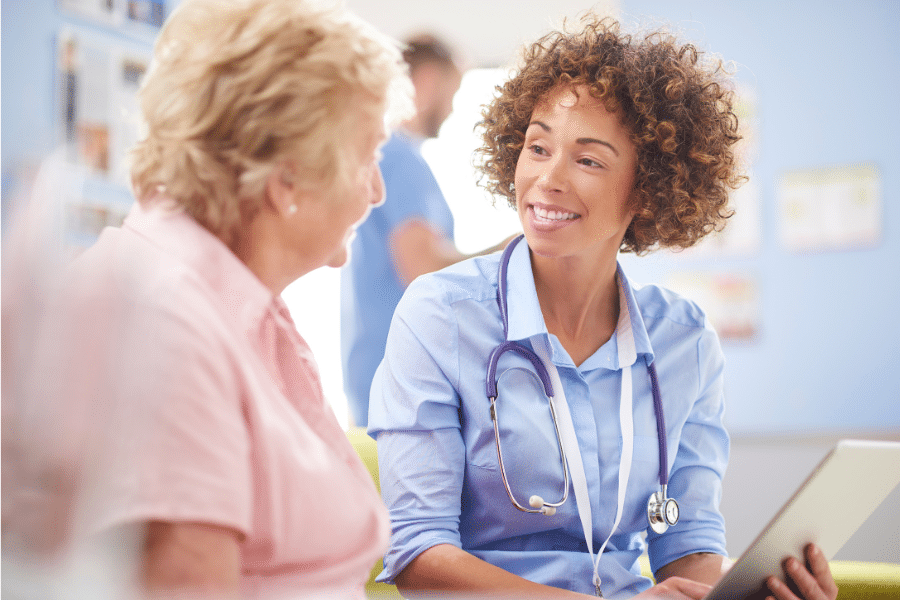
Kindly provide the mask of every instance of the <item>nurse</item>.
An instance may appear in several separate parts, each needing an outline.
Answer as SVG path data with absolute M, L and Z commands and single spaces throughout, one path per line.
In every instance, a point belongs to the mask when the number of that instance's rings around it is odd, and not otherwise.
M 739 136 L 733 101 L 721 64 L 662 32 L 644 37 L 624 35 L 615 21 L 588 17 L 578 33 L 552 32 L 526 50 L 524 63 L 484 111 L 483 175 L 489 191 L 506 198 L 519 215 L 525 237 L 508 252 L 470 260 L 415 281 L 399 304 L 372 388 L 369 431 L 378 441 L 382 493 L 391 515 L 393 533 L 381 580 L 395 582 L 407 597 L 438 590 L 482 597 L 488 594 L 559 598 L 601 593 L 605 597 L 701 598 L 728 567 L 723 519 L 718 507 L 730 443 L 723 425 L 723 356 L 716 333 L 697 305 L 657 286 L 633 287 L 617 262 L 617 253 L 690 246 L 725 223 L 729 191 L 742 183 L 733 151 Z M 778 598 L 835 599 L 837 590 L 822 554 L 811 545 L 804 563 L 788 558 L 784 580 L 771 579 L 768 593 Z M 502 353 L 493 374 L 486 376 L 492 351 L 510 340 L 535 353 L 546 366 L 563 439 L 569 422 L 576 444 L 563 461 L 544 383 L 524 351 Z M 660 533 L 648 525 L 648 501 L 667 476 L 665 493 L 680 505 L 680 520 Z M 641 576 L 637 560 L 646 549 L 658 585 Z M 525 512 L 533 495 L 558 506 L 554 510 Z M 492 416 L 495 410 L 504 461 L 502 474 Z M 653 389 L 657 380 L 665 418 L 656 415 Z M 495 379 L 498 394 L 493 410 L 485 389 Z M 568 495 L 564 475 L 566 463 L 573 478 Z

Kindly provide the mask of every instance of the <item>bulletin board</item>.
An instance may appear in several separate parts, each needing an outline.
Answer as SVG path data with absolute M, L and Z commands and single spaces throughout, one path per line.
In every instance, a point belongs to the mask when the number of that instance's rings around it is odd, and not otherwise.
M 65 234 L 70 246 L 88 246 L 104 227 L 120 225 L 133 201 L 130 191 L 129 149 L 136 143 L 140 134 L 140 122 L 137 95 L 140 83 L 149 66 L 150 52 L 79 27 L 68 25 L 61 28 L 57 36 L 56 62 L 58 137 L 72 176 L 84 184 L 71 187 L 73 196 L 65 199 Z M 96 11 L 103 7 L 91 6 Z

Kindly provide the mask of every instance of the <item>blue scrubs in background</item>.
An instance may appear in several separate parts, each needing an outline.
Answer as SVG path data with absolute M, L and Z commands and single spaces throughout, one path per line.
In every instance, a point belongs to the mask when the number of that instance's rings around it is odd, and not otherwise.
M 409 220 L 419 219 L 438 229 L 447 238 L 453 240 L 454 224 L 453 217 L 436 180 L 419 150 L 420 141 L 395 132 L 382 149 L 383 157 L 379 164 L 385 184 L 386 199 L 383 205 L 373 210 L 370 216 L 357 230 L 351 249 L 351 259 L 341 272 L 341 346 L 344 389 L 355 426 L 365 426 L 367 422 L 369 395 L 373 375 L 384 354 L 386 340 L 392 316 L 405 289 L 395 272 L 388 245 L 389 237 L 394 229 Z

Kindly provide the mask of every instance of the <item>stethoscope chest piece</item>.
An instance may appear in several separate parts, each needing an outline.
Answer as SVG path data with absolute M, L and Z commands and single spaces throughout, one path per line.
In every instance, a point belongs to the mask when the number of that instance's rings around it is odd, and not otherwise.
M 665 487 L 659 491 L 650 496 L 648 503 L 647 513 L 650 526 L 657 534 L 665 533 L 670 526 L 676 525 L 679 519 L 679 508 L 677 502 L 672 498 L 668 498 L 666 492 Z

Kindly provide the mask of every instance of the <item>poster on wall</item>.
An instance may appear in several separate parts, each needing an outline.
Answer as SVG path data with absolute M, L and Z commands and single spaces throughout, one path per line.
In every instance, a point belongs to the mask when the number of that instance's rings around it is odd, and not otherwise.
M 877 167 L 872 164 L 792 171 L 783 175 L 778 183 L 777 197 L 780 226 L 780 241 L 784 248 L 793 252 L 812 252 L 872 248 L 880 242 L 883 228 L 881 181 Z
M 749 273 L 742 272 L 680 271 L 667 274 L 663 285 L 681 295 L 692 300 L 701 306 L 722 340 L 739 341 L 752 341 L 760 332 L 760 300 L 756 277 Z
M 110 143 L 111 113 L 111 85 L 110 76 L 113 62 L 111 46 L 72 30 L 66 30 L 59 35 L 58 50 L 59 74 L 63 136 L 69 160 L 74 164 L 84 167 L 97 176 L 105 177 L 109 175 L 111 154 Z
M 149 57 L 124 51 L 117 54 L 114 66 L 113 102 L 116 108 L 112 115 L 112 146 L 115 158 L 112 163 L 113 167 L 110 173 L 110 180 L 127 186 L 130 179 L 130 164 L 127 158 L 130 150 L 138 140 L 141 126 L 138 93 L 141 82 L 149 67 Z
M 132 202 L 129 181 L 128 151 L 138 139 L 139 131 L 138 88 L 149 64 L 149 53 L 73 27 L 64 27 L 57 37 L 57 65 L 59 134 L 64 155 L 72 177 L 84 183 L 72 187 L 64 203 L 66 219 L 65 232 L 68 243 L 75 245 L 89 245 L 105 226 L 120 225 Z
M 130 21 L 137 23 L 141 23 L 155 27 L 160 27 L 165 17 L 165 8 L 166 4 L 165 0 L 128 0 L 127 5 L 127 16 Z
M 124 186 L 128 186 L 127 163 L 128 150 L 137 141 L 140 123 L 137 93 L 142 79 L 148 68 L 150 60 L 149 53 L 116 44 L 73 28 L 65 28 L 58 36 L 58 64 L 60 136 L 67 148 L 68 156 L 71 162 L 88 170 L 90 175 Z
M 60 8 L 78 16 L 103 23 L 113 25 L 121 23 L 123 14 L 122 0 L 57 0 Z
M 131 28 L 156 30 L 161 26 L 164 20 L 166 12 L 166 0 L 58 0 L 59 7 L 67 13 L 106 25 L 118 28 Z

